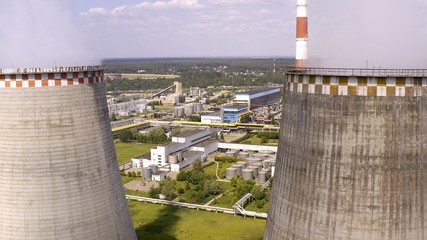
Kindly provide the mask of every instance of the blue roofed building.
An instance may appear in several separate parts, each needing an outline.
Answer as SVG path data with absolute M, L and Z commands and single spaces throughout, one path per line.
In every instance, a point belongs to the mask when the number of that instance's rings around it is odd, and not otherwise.
M 269 88 L 257 90 L 255 90 L 247 92 L 241 92 L 235 93 L 235 96 L 234 103 L 238 103 L 247 104 L 248 106 L 248 110 L 251 110 L 256 108 L 270 105 L 275 104 L 279 104 L 281 96 L 280 91 L 280 87 L 272 87 L 274 88 Z

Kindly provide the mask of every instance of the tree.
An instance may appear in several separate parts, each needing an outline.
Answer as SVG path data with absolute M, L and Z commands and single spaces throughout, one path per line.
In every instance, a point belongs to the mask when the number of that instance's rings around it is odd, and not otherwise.
M 265 137 L 262 137 L 261 139 L 261 143 L 267 143 L 268 141 L 269 140 Z
M 256 185 L 252 187 L 251 193 L 255 198 L 257 200 L 261 200 L 265 198 L 266 194 L 264 190 L 263 189 L 262 190 L 260 186 Z
M 162 181 L 160 185 L 161 187 L 161 194 L 163 194 L 167 200 L 172 200 L 176 197 L 175 190 L 175 185 L 172 179 L 166 178 L 166 179 Z
M 161 193 L 161 191 L 160 187 L 157 188 L 151 187 L 148 193 L 150 198 L 158 198 L 160 193 Z
M 124 130 L 120 133 L 119 138 L 121 142 L 126 143 L 130 142 L 133 138 L 133 135 L 131 131 L 127 129 L 128 130 Z
M 113 112 L 111 117 L 111 121 L 117 121 L 117 118 L 115 113 Z
M 204 182 L 204 186 L 203 190 L 207 192 L 211 195 L 216 195 L 220 193 L 221 192 L 221 188 L 219 184 L 214 180 L 207 180 Z

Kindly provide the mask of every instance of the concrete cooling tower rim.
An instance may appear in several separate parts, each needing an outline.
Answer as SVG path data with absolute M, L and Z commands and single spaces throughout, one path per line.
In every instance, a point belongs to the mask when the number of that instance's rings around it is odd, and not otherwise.
M 314 68 L 288 67 L 286 70 L 286 81 L 285 86 L 287 91 L 299 93 L 318 94 L 326 95 L 378 97 L 392 97 L 399 96 L 403 97 L 408 96 L 412 97 L 427 96 L 427 69 L 361 69 L 339 68 Z
M 43 68 L 4 69 L 0 69 L 0 88 L 29 88 L 61 86 L 82 85 L 101 83 L 104 82 L 104 77 L 103 70 L 106 68 L 102 66 L 79 66 L 77 67 L 65 67 Z

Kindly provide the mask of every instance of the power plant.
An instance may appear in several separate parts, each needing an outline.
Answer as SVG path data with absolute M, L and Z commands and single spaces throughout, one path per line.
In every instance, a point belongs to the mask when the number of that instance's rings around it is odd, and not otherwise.
M 56 67 L 58 68 L 8 69 L 0 70 L 0 143 L 2 147 L 0 154 L 0 239 L 8 240 L 17 239 L 27 240 L 32 239 L 104 239 L 118 240 L 137 239 L 132 223 L 119 173 L 109 120 L 105 91 L 105 86 L 102 67 Z
M 296 67 L 288 67 L 286 72 L 280 137 L 269 214 L 263 239 L 316 240 L 427 240 L 427 157 L 427 70 L 407 69 L 360 69 L 308 68 L 298 53 L 304 52 L 298 43 L 301 35 L 297 34 L 297 50 Z M 298 1 L 298 15 L 305 11 L 306 0 Z M 303 28 L 305 20 L 299 20 L 297 30 Z

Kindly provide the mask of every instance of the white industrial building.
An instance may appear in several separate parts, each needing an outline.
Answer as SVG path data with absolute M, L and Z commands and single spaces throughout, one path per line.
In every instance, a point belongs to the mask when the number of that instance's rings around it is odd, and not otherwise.
M 211 129 L 207 128 L 202 129 L 196 128 L 191 129 L 187 129 L 177 136 L 172 137 L 172 142 L 152 148 L 151 152 L 132 159 L 132 165 L 136 168 L 146 168 L 155 165 L 161 168 L 165 168 L 168 166 L 170 171 L 178 172 L 183 168 L 188 166 L 198 159 L 205 160 L 209 154 L 217 150 L 218 148 L 218 142 L 211 139 Z
M 117 116 L 128 116 L 133 114 L 137 114 L 144 113 L 148 111 L 150 106 L 147 105 L 147 100 L 138 100 L 134 101 L 126 102 L 114 104 L 109 104 L 108 107 L 110 116 L 114 114 L 113 113 Z
M 223 115 L 222 111 L 219 111 L 211 113 L 205 115 L 201 115 L 201 122 L 204 123 L 222 123 L 223 121 Z

